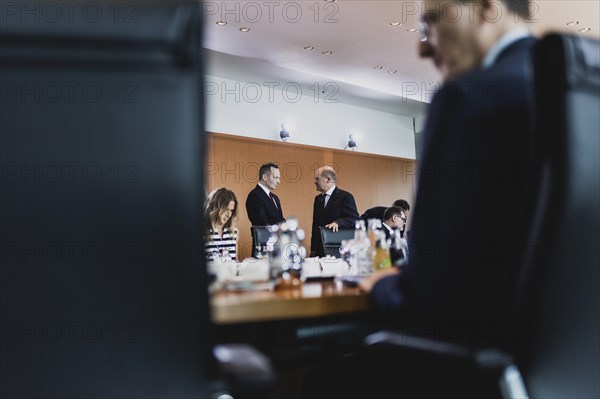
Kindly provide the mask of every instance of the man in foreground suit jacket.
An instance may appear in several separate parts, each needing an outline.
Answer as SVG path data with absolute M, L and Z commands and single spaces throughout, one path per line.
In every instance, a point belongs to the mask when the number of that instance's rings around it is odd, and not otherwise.
M 355 228 L 355 223 L 359 216 L 354 198 L 352 194 L 336 187 L 337 179 L 337 175 L 334 169 L 328 166 L 325 166 L 318 169 L 315 173 L 315 178 L 314 182 L 317 190 L 321 193 L 315 197 L 314 203 L 312 228 L 311 247 L 311 255 L 320 257 L 325 256 L 320 234 L 319 227 L 325 227 L 330 229 L 335 232 L 339 229 Z
M 252 226 L 267 226 L 279 223 L 285 221 L 280 200 L 272 191 L 276 189 L 280 182 L 280 172 L 278 166 L 273 163 L 268 163 L 261 166 L 259 170 L 259 181 L 255 188 L 249 193 L 246 202 L 246 208 L 248 216 Z
M 533 103 L 532 48 L 536 41 L 529 36 L 524 23 L 529 11 L 527 1 L 498 1 L 484 0 L 451 2 L 463 12 L 458 19 L 443 12 L 446 1 L 424 0 L 424 38 L 436 65 L 443 72 L 445 83 L 435 96 L 429 108 L 409 245 L 409 264 L 401 271 L 383 272 L 362 282 L 361 287 L 368 292 L 372 306 L 382 311 L 399 312 L 430 321 L 448 320 L 465 327 L 470 322 L 502 321 L 509 300 L 518 257 L 512 251 L 518 243 L 527 241 L 525 234 L 530 223 L 532 195 L 528 191 L 527 171 L 531 161 L 533 130 L 530 125 Z M 499 228 L 498 221 L 510 216 L 510 230 Z

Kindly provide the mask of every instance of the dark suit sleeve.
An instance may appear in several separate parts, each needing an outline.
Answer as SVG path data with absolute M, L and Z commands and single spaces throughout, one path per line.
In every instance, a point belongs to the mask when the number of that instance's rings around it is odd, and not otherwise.
M 264 226 L 268 224 L 267 221 L 268 219 L 266 214 L 264 205 L 259 197 L 254 190 L 249 193 L 246 203 L 246 210 L 252 226 Z
M 372 208 L 368 209 L 360 216 L 360 220 L 361 219 L 365 221 L 366 224 L 368 220 L 368 219 L 372 218 L 371 212 L 372 210 Z
M 359 216 L 354 197 L 351 193 L 345 191 L 342 202 L 341 218 L 334 220 L 340 228 L 354 228 L 356 222 L 359 218 Z
M 401 275 L 393 275 L 380 279 L 375 285 L 369 295 L 369 302 L 371 307 L 379 311 L 389 313 L 399 313 L 404 309 L 405 301 L 403 290 L 401 288 L 403 276 Z

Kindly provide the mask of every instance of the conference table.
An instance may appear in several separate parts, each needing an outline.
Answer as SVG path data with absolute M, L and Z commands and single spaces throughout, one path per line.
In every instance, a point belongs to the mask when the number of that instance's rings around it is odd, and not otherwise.
M 295 287 L 277 288 L 273 290 L 266 290 L 233 292 L 225 290 L 212 291 L 211 298 L 212 317 L 215 324 L 221 325 L 311 318 L 326 317 L 367 311 L 368 305 L 367 295 L 358 288 L 348 287 L 335 279 L 318 281 L 307 281 Z

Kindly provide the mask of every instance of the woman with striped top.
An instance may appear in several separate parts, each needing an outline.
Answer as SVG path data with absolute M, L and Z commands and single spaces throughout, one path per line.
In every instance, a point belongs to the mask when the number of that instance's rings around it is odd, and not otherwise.
M 236 196 L 232 191 L 225 188 L 220 188 L 210 193 L 207 198 L 205 206 L 205 216 L 207 224 L 207 237 L 205 241 L 205 253 L 207 261 L 216 260 L 226 260 L 228 255 L 231 259 L 235 261 L 237 257 L 237 246 L 238 232 L 235 223 L 238 217 L 238 202 Z

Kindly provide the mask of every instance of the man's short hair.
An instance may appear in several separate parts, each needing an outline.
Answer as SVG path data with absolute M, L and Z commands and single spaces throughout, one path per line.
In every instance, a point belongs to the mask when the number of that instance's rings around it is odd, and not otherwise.
M 506 5 L 509 10 L 519 16 L 526 20 L 527 20 L 531 17 L 530 13 L 529 0 L 502 0 Z
M 530 12 L 530 8 L 529 6 L 530 0 L 500 0 L 508 9 L 508 10 L 526 20 L 527 20 L 531 17 Z M 472 2 L 472 0 L 458 0 L 463 3 Z
M 402 199 L 397 199 L 399 200 L 394 201 L 393 206 L 402 208 L 405 212 L 408 212 L 410 210 L 410 206 L 406 200 Z
M 270 175 L 271 173 L 271 168 L 279 169 L 279 167 L 277 164 L 271 163 L 266 163 L 261 166 L 259 170 L 259 181 L 262 180 L 262 176 L 265 174 Z
M 329 178 L 335 182 L 337 183 L 337 175 L 334 169 L 330 166 L 325 166 L 323 167 L 322 167 L 320 172 L 320 176 L 324 177 Z
M 391 206 L 384 211 L 383 220 L 384 221 L 390 220 L 396 215 L 401 218 L 404 211 L 401 207 L 395 206 Z

